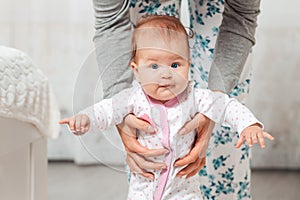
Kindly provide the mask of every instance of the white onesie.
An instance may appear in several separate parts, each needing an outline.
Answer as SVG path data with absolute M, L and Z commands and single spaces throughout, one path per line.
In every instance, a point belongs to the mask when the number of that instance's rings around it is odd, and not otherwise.
M 185 135 L 179 135 L 178 132 L 186 122 L 193 118 L 198 112 L 203 114 L 215 122 L 229 126 L 240 134 L 247 126 L 257 123 L 261 124 L 247 108 L 234 99 L 220 92 L 215 92 L 205 89 L 200 89 L 194 88 L 191 82 L 186 90 L 175 98 L 163 103 L 148 96 L 144 93 L 138 82 L 134 81 L 133 87 L 124 90 L 109 99 L 104 99 L 90 108 L 82 112 L 89 115 L 91 122 L 91 129 L 97 129 L 104 130 L 114 125 L 121 123 L 126 115 L 130 113 L 149 122 L 156 129 L 156 133 L 151 134 L 140 131 L 137 136 L 140 143 L 147 148 L 166 148 L 170 151 L 167 155 L 148 158 L 150 161 L 163 162 L 167 164 L 167 169 L 151 171 L 155 176 L 155 181 L 147 179 L 138 174 L 131 176 L 129 189 L 128 200 L 202 200 L 199 185 L 199 176 L 195 176 L 187 179 L 176 177 L 176 175 L 183 167 L 179 168 L 173 166 L 176 160 L 183 157 L 188 154 L 193 146 L 195 140 L 196 132 L 194 131 Z

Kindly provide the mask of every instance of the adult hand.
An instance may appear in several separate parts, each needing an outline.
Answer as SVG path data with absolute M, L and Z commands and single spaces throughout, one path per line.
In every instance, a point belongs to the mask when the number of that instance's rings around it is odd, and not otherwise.
M 195 142 L 195 144 L 193 148 L 188 155 L 178 160 L 174 163 L 174 166 L 178 167 L 188 165 L 184 168 L 179 172 L 178 172 L 177 176 L 186 176 L 186 178 L 193 176 L 205 165 L 206 161 L 206 152 L 209 142 L 212 130 L 213 130 L 215 123 L 205 116 L 203 114 L 197 113 L 192 120 L 191 120 L 184 125 L 179 132 L 179 134 L 185 134 L 189 133 L 194 130 L 197 129 L 197 138 Z
M 143 146 L 137 141 L 136 136 L 136 129 L 146 132 L 150 134 L 155 134 L 155 129 L 147 122 L 143 120 L 139 119 L 132 114 L 126 116 L 121 124 L 117 126 L 119 133 L 126 150 L 127 154 L 126 161 L 131 170 L 134 174 L 138 173 L 147 178 L 154 179 L 154 175 L 151 173 L 146 171 L 146 169 L 149 170 L 163 169 L 167 167 L 165 163 L 153 162 L 146 160 L 145 157 L 151 157 L 163 155 L 169 152 L 166 148 L 156 149 L 149 149 Z

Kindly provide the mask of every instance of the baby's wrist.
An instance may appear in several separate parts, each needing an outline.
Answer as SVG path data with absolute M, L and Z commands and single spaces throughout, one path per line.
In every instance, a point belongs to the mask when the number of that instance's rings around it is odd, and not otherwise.
M 256 122 L 258 123 L 255 123 L 249 126 L 250 127 L 256 127 L 263 128 L 263 127 L 260 123 Z

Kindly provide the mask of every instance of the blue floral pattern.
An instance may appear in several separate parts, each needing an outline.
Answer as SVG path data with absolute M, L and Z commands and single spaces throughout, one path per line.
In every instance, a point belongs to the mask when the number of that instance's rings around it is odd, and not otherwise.
M 204 200 L 219 200 L 230 199 L 247 200 L 251 199 L 249 178 L 251 174 L 249 161 L 251 154 L 248 146 L 244 144 L 239 150 L 234 147 L 238 138 L 238 133 L 230 131 L 230 128 L 216 125 L 211 138 L 209 148 L 207 151 L 207 157 L 206 166 L 198 172 L 201 182 L 200 188 Z M 191 56 L 190 78 L 194 81 L 196 87 L 207 88 L 208 74 L 213 57 L 216 39 L 219 32 L 219 26 L 221 22 L 224 4 L 224 0 L 188 0 L 188 7 L 190 15 L 190 27 L 194 32 L 194 37 L 190 40 Z M 179 17 L 181 0 L 131 0 L 130 4 L 132 17 L 136 19 L 145 14 L 164 14 Z M 248 93 L 251 75 L 249 70 L 243 70 L 247 72 L 234 88 L 230 91 L 230 96 L 242 100 Z M 250 66 L 245 66 L 246 69 Z
M 208 17 L 212 17 L 217 14 L 221 13 L 221 10 L 224 3 L 224 1 L 218 1 L 212 0 L 208 0 L 207 5 L 207 12 L 205 16 Z

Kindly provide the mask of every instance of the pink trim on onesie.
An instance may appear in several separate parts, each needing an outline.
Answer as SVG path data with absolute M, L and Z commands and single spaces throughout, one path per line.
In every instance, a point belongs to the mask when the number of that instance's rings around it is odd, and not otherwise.
M 176 105 L 179 102 L 177 97 L 174 98 L 165 103 L 164 104 L 146 95 L 149 102 L 151 104 L 157 105 L 159 109 L 160 113 L 160 125 L 162 129 L 162 141 L 163 146 L 169 150 L 169 152 L 166 157 L 164 161 L 167 165 L 167 169 L 163 169 L 160 174 L 157 187 L 154 193 L 154 200 L 161 200 L 164 191 L 172 165 L 173 152 L 170 146 L 170 135 L 168 118 L 167 107 L 171 107 Z M 148 119 L 150 123 L 153 120 Z

